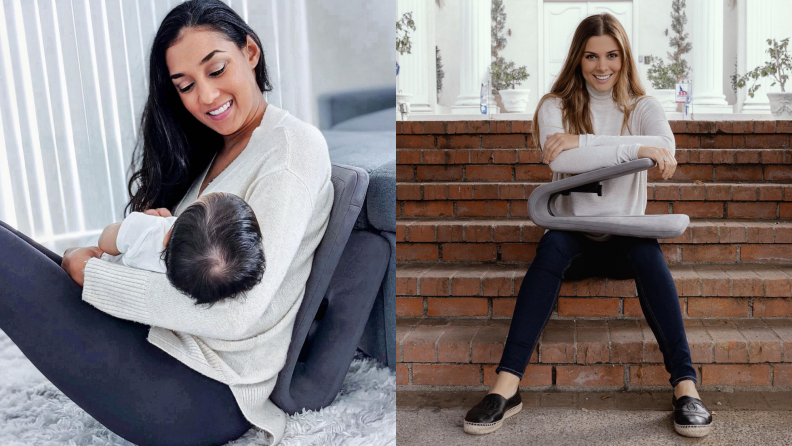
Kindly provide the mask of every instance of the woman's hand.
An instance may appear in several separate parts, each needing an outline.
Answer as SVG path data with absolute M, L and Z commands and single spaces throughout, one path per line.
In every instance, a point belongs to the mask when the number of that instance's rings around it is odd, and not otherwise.
M 650 158 L 656 162 L 660 170 L 663 180 L 670 179 L 674 173 L 677 165 L 675 158 L 668 149 L 659 147 L 647 146 L 640 146 L 638 153 L 638 158 Z M 664 158 L 669 160 L 665 162 Z
M 155 209 L 149 209 L 143 212 L 146 214 L 156 216 L 166 217 L 170 217 L 172 216 L 170 211 L 166 208 L 159 208 Z
M 576 135 L 564 133 L 555 133 L 550 135 L 549 135 L 545 142 L 542 155 L 542 162 L 548 164 L 554 160 L 562 151 L 573 149 L 579 147 L 579 135 Z
M 84 279 L 84 271 L 87 261 L 91 258 L 100 258 L 103 252 L 97 247 L 78 247 L 76 248 L 70 248 L 65 251 L 61 266 L 79 286 L 83 287 Z

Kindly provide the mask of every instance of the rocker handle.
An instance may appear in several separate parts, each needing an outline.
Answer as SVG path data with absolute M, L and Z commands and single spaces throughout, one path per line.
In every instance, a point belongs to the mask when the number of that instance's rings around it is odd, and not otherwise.
M 556 210 L 554 204 L 556 197 L 564 192 L 596 192 L 599 181 L 605 180 L 650 169 L 656 166 L 654 160 L 647 158 L 636 160 L 588 172 L 545 184 L 536 188 L 531 194 L 528 201 L 528 209 L 529 217 L 536 225 L 546 229 L 574 231 L 598 234 L 606 234 L 648 238 L 674 238 L 683 234 L 689 223 L 689 217 L 684 214 L 614 216 L 561 216 Z

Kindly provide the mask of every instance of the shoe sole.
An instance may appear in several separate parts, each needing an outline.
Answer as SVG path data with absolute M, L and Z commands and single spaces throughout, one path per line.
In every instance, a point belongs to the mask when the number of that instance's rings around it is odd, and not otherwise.
M 469 434 L 480 435 L 491 433 L 499 429 L 502 425 L 503 421 L 515 415 L 521 411 L 523 404 L 521 403 L 516 406 L 506 411 L 502 419 L 493 423 L 473 423 L 465 421 L 464 424 L 464 432 Z
M 682 436 L 699 438 L 704 437 L 709 434 L 712 424 L 706 425 L 680 425 L 674 422 L 674 427 L 676 432 Z M 672 404 L 672 409 L 676 410 L 675 409 Z
M 704 437 L 709 434 L 712 425 L 680 425 L 674 422 L 675 431 L 679 434 L 683 436 L 690 437 Z

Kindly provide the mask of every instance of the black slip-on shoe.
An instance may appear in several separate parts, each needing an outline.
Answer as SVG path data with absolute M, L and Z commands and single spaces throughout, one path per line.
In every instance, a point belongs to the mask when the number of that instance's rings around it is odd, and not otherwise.
M 689 437 L 705 437 L 710 431 L 712 423 L 712 416 L 704 404 L 700 399 L 689 396 L 684 396 L 679 399 L 672 395 L 672 403 L 674 410 L 674 424 L 675 430 L 678 434 Z
M 503 420 L 517 414 L 522 408 L 522 403 L 520 394 L 518 389 L 515 395 L 508 399 L 496 393 L 486 395 L 479 403 L 467 412 L 464 422 L 464 432 L 471 434 L 487 434 L 496 431 L 501 427 Z

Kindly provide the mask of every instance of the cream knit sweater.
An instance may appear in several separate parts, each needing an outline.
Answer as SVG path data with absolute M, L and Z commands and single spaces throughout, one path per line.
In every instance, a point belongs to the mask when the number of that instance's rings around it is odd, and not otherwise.
M 661 103 L 652 97 L 641 100 L 631 114 L 629 121 L 633 136 L 621 128 L 624 115 L 612 97 L 612 89 L 601 93 L 586 82 L 590 98 L 590 109 L 594 134 L 579 135 L 579 147 L 561 152 L 549 165 L 553 173 L 552 181 L 638 159 L 638 149 L 643 145 L 668 148 L 674 155 L 675 149 L 675 140 Z M 592 193 L 571 193 L 566 196 L 560 195 L 555 202 L 556 208 L 562 215 L 593 216 L 644 215 L 647 202 L 647 170 L 636 173 L 602 181 L 602 197 Z M 549 134 L 565 133 L 559 98 L 552 98 L 545 101 L 538 113 L 539 137 L 542 148 Z
M 262 281 L 243 298 L 220 302 L 210 309 L 195 306 L 194 301 L 171 286 L 164 274 L 130 268 L 98 259 L 87 261 L 82 299 L 104 312 L 117 317 L 150 325 L 149 341 L 193 369 L 209 377 L 229 385 L 245 417 L 253 424 L 269 433 L 275 445 L 281 440 L 285 429 L 286 415 L 269 400 L 279 372 L 284 365 L 295 319 L 303 297 L 315 250 L 326 230 L 333 200 L 330 160 L 326 143 L 320 131 L 269 103 L 258 129 L 254 130 L 246 147 L 238 157 L 206 187 L 203 193 L 230 192 L 242 198 L 253 208 L 260 225 L 267 265 Z M 208 171 L 208 167 L 192 185 L 173 212 L 176 216 L 197 199 L 199 187 Z

